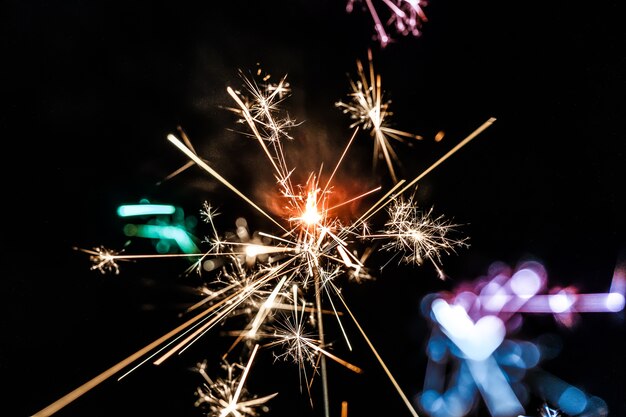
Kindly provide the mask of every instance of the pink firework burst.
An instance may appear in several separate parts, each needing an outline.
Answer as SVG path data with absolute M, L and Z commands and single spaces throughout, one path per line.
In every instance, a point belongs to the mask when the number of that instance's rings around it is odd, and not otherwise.
M 373 0 L 348 0 L 346 7 L 347 12 L 350 13 L 354 10 L 357 2 L 361 4 L 363 10 L 367 9 L 373 20 L 375 32 L 374 39 L 377 40 L 382 48 L 386 47 L 393 39 L 388 28 L 393 28 L 394 33 L 404 36 L 420 36 L 422 26 L 428 19 L 423 9 L 429 3 L 424 0 L 382 0 L 379 2 L 385 10 L 381 15 L 375 6 Z M 385 23 L 382 21 L 386 17 Z

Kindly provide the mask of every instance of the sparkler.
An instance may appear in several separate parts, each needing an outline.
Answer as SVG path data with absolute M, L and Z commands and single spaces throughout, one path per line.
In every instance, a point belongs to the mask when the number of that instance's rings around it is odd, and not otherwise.
M 348 0 L 346 7 L 347 12 L 350 13 L 354 10 L 356 3 L 365 3 L 364 9 L 366 8 L 374 22 L 374 28 L 375 32 L 374 39 L 378 41 L 381 47 L 384 48 L 394 40 L 385 27 L 392 25 L 396 33 L 403 36 L 407 36 L 411 35 L 416 37 L 421 35 L 422 24 L 428 21 L 423 9 L 429 3 L 424 0 L 382 0 L 378 3 L 383 3 L 386 8 L 385 13 L 389 15 L 387 20 L 384 24 L 381 16 L 374 5 L 374 0 Z
M 332 315 L 337 322 L 347 347 L 353 349 L 342 319 L 344 312 L 352 319 L 412 415 L 417 417 L 417 413 L 350 309 L 337 284 L 339 276 L 364 277 L 366 273 L 364 262 L 370 251 L 360 256 L 351 247 L 356 239 L 369 236 L 358 232 L 374 214 L 389 206 L 393 212 L 412 213 L 401 196 L 426 175 L 493 123 L 494 118 L 487 121 L 412 181 L 401 180 L 351 224 L 343 224 L 335 214 L 339 207 L 379 191 L 380 187 L 339 202 L 333 201 L 333 180 L 358 130 L 358 126 L 331 173 L 310 173 L 304 185 L 295 185 L 295 170 L 287 165 L 281 140 L 291 140 L 287 128 L 296 124 L 290 117 L 280 117 L 278 105 L 289 91 L 284 77 L 276 84 L 261 84 L 245 78 L 246 93 L 228 87 L 227 91 L 238 106 L 232 109 L 248 128 L 250 137 L 256 140 L 274 171 L 284 211 L 282 219 L 276 219 L 198 156 L 183 133 L 183 141 L 171 133 L 166 138 L 194 163 L 217 180 L 278 228 L 279 234 L 259 232 L 255 241 L 244 232 L 236 239 L 226 239 L 219 234 L 212 219 L 219 213 L 207 201 L 200 213 L 213 232 L 205 240 L 210 249 L 203 253 L 148 255 L 129 255 L 102 249 L 86 250 L 99 271 L 118 271 L 117 261 L 139 258 L 184 256 L 196 260 L 190 271 L 217 273 L 217 277 L 200 291 L 204 298 L 186 311 L 195 315 L 174 329 L 34 415 L 38 417 L 49 416 L 110 377 L 124 371 L 119 380 L 149 361 L 158 366 L 173 355 L 182 353 L 218 324 L 237 317 L 243 320 L 242 330 L 231 332 L 237 338 L 221 359 L 226 362 L 237 346 L 252 350 L 247 364 L 238 380 L 233 374 L 234 368 L 228 364 L 229 378 L 222 380 L 209 378 L 201 365 L 200 372 L 208 385 L 198 390 L 200 404 L 209 405 L 210 415 L 224 417 L 228 415 L 253 417 L 274 395 L 258 398 L 248 396 L 243 387 L 258 349 L 280 347 L 285 350 L 274 357 L 292 360 L 300 365 L 303 386 L 308 390 L 315 374 L 321 377 L 325 417 L 329 417 L 330 413 L 326 359 L 332 360 L 359 374 L 362 369 L 334 355 L 325 341 L 324 315 Z M 448 224 L 435 220 L 429 223 L 422 218 L 421 222 L 435 227 L 422 227 L 422 233 L 429 243 L 424 246 L 405 248 L 406 256 L 416 260 L 439 260 L 439 253 L 458 245 L 460 241 L 446 241 Z M 407 239 L 403 234 L 389 232 L 376 238 Z M 305 323 L 318 331 L 315 336 L 305 331 Z M 400 220 L 391 220 L 389 227 L 397 228 Z M 312 377 L 307 372 L 305 366 L 313 367 Z M 279 315 L 281 311 L 290 311 L 292 316 Z M 407 254 L 417 248 L 419 255 Z M 323 307 L 323 300 L 331 305 L 328 309 Z M 414 222 L 413 217 L 401 221 Z M 270 339 L 264 344 L 259 343 L 263 339 Z M 240 221 L 238 228 L 245 228 Z
M 366 72 L 361 61 L 357 59 L 357 67 L 358 79 L 350 81 L 351 91 L 349 95 L 351 99 L 349 103 L 340 101 L 336 102 L 336 107 L 342 109 L 343 113 L 348 114 L 353 121 L 351 128 L 359 126 L 369 131 L 374 140 L 373 157 L 374 169 L 379 159 L 384 159 L 392 179 L 394 183 L 398 181 L 393 164 L 399 163 L 399 158 L 390 143 L 390 138 L 404 143 L 408 140 L 421 140 L 422 136 L 392 128 L 388 119 L 393 113 L 388 109 L 391 102 L 383 97 L 383 93 L 380 74 L 376 74 L 374 70 L 372 52 L 368 49 L 368 68 Z

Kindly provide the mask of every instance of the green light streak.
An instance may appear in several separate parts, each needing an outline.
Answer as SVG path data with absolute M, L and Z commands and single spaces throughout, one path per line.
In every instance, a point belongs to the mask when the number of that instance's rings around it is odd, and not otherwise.
M 148 215 L 166 215 L 173 214 L 177 208 L 171 205 L 147 204 L 136 204 L 134 205 L 123 205 L 118 207 L 117 212 L 118 216 L 123 217 L 139 216 Z
M 187 233 L 183 228 L 176 226 L 144 225 L 127 225 L 124 229 L 125 233 L 132 236 L 153 239 L 166 240 L 174 240 L 184 253 L 199 253 L 199 250 Z

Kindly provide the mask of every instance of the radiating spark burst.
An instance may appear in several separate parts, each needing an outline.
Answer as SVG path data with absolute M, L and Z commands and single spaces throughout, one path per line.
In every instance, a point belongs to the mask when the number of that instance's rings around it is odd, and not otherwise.
M 423 8 L 429 4 L 424 0 L 382 0 L 378 3 L 383 3 L 386 8 L 385 14 L 389 16 L 384 24 L 381 17 L 374 4 L 375 0 L 348 0 L 346 7 L 347 12 L 350 13 L 354 10 L 356 3 L 365 3 L 362 8 L 367 10 L 371 16 L 374 23 L 375 34 L 373 39 L 379 42 L 381 48 L 384 48 L 390 43 L 395 41 L 385 27 L 393 27 L 396 33 L 403 36 L 407 36 L 411 35 L 417 37 L 421 35 L 421 29 L 423 25 L 428 19 Z
M 452 223 L 442 215 L 436 217 L 432 215 L 433 207 L 425 211 L 415 205 L 412 197 L 407 199 L 400 197 L 392 202 L 388 209 L 389 219 L 385 224 L 386 228 L 381 234 L 373 234 L 365 237 L 376 239 L 386 239 L 386 243 L 382 245 L 381 250 L 386 250 L 394 253 L 393 257 L 399 256 L 401 262 L 421 265 L 426 261 L 430 261 L 437 271 L 440 278 L 444 280 L 445 276 L 442 267 L 442 254 L 455 253 L 457 248 L 469 246 L 467 237 L 456 238 L 451 236 L 459 225 Z
M 260 411 L 269 411 L 265 403 L 279 394 L 276 393 L 262 397 L 250 396 L 245 387 L 245 381 L 257 351 L 259 345 L 256 345 L 246 367 L 237 363 L 231 364 L 224 360 L 223 367 L 227 374 L 226 378 L 219 378 L 212 380 L 206 372 L 206 362 L 198 364 L 197 370 L 205 380 L 205 384 L 199 387 L 196 393 L 198 398 L 195 404 L 197 407 L 208 408 L 206 415 L 210 417 L 225 417 L 229 416 L 238 417 L 255 417 L 260 415 Z
M 319 354 L 316 349 L 320 343 L 315 337 L 314 333 L 306 331 L 302 318 L 294 320 L 286 316 L 283 320 L 278 322 L 271 337 L 278 340 L 267 346 L 280 344 L 283 349 L 280 353 L 275 355 L 276 359 L 290 360 L 296 364 L 302 365 L 307 364 L 315 366 Z
M 314 404 L 310 389 L 312 385 L 314 376 L 320 374 L 320 368 L 323 358 L 328 358 L 356 373 L 362 373 L 362 369 L 332 354 L 315 335 L 313 331 L 307 331 L 308 327 L 314 328 L 317 323 L 315 306 L 311 303 L 307 303 L 304 299 L 300 299 L 301 293 L 296 284 L 292 285 L 291 306 L 287 305 L 285 310 L 291 310 L 291 315 L 285 311 L 267 328 L 273 330 L 262 336 L 270 341 L 264 347 L 282 347 L 280 353 L 274 353 L 275 360 L 291 361 L 299 367 L 300 391 L 307 390 L 312 407 Z M 308 368 L 312 370 L 310 375 Z
M 363 261 L 368 257 L 351 249 L 352 243 L 360 236 L 373 215 L 395 201 L 421 179 L 493 123 L 494 119 L 489 119 L 412 181 L 400 180 L 357 219 L 348 225 L 340 224 L 336 213 L 338 208 L 380 190 L 381 186 L 340 202 L 332 202 L 333 180 L 357 133 L 357 128 L 331 173 L 309 174 L 305 184 L 293 186 L 295 169 L 287 165 L 281 140 L 291 138 L 285 131 L 289 118 L 281 118 L 276 106 L 287 82 L 283 79 L 274 87 L 261 87 L 255 82 L 246 82 L 247 89 L 252 91 L 252 99 L 228 86 L 227 91 L 237 104 L 236 112 L 247 125 L 250 136 L 258 143 L 273 169 L 285 211 L 282 219 L 277 220 L 215 170 L 193 150 L 188 139 L 181 129 L 182 141 L 172 134 L 166 138 L 194 163 L 216 179 L 278 228 L 278 234 L 259 232 L 263 245 L 220 236 L 214 223 L 217 210 L 207 202 L 200 213 L 212 229 L 204 243 L 209 243 L 209 251 L 197 254 L 134 255 L 115 255 L 112 259 L 125 259 L 182 256 L 199 259 L 194 267 L 200 272 L 218 271 L 218 284 L 203 291 L 204 299 L 188 311 L 201 310 L 179 326 L 37 413 L 35 417 L 49 416 L 111 376 L 125 371 L 118 379 L 123 378 L 147 362 L 159 365 L 172 356 L 183 352 L 216 326 L 235 316 L 243 318 L 246 323 L 223 360 L 244 340 L 249 348 L 251 341 L 255 341 L 255 353 L 260 339 L 283 340 L 288 349 L 308 349 L 316 354 L 321 378 L 325 416 L 329 417 L 329 406 L 326 358 L 337 361 L 356 373 L 360 369 L 329 353 L 325 338 L 323 314 L 332 314 L 340 327 L 344 341 L 351 351 L 351 344 L 341 319 L 343 311 L 348 313 L 410 412 L 415 417 L 416 412 L 351 311 L 341 293 L 337 280 L 340 276 L 360 275 L 364 269 Z M 302 314 L 297 297 L 289 295 L 287 289 L 295 286 L 305 291 L 315 299 L 306 309 L 317 333 L 315 339 L 303 337 L 302 328 L 294 320 L 288 332 L 267 332 L 271 324 L 276 329 L 276 311 L 294 308 L 294 315 Z M 235 396 L 220 405 L 226 406 L 221 412 L 244 413 L 237 408 L 238 400 Z M 259 257 L 256 262 L 244 263 L 241 255 Z M 309 359 L 305 354 L 292 356 L 299 361 Z M 323 309 L 322 300 L 330 304 L 330 308 Z
M 367 73 L 360 60 L 357 60 L 357 68 L 358 78 L 350 81 L 351 91 L 349 95 L 350 102 L 339 101 L 335 103 L 336 107 L 342 109 L 343 113 L 348 114 L 353 121 L 350 127 L 361 126 L 364 130 L 369 131 L 374 141 L 373 156 L 374 168 L 379 159 L 384 159 L 393 181 L 399 181 L 393 164 L 399 164 L 399 158 L 390 143 L 390 138 L 404 143 L 408 140 L 421 140 L 422 136 L 392 128 L 389 119 L 393 114 L 389 109 L 391 101 L 383 97 L 383 93 L 380 74 L 376 74 L 374 70 L 372 52 L 368 49 L 368 66 Z
M 307 304 L 304 300 L 301 300 L 299 308 L 298 301 L 299 296 L 297 287 L 294 283 L 292 287 L 292 300 L 293 306 L 291 315 L 283 314 L 282 319 L 277 321 L 271 334 L 267 334 L 270 341 L 267 345 L 268 347 L 279 346 L 283 349 L 280 353 L 274 355 L 276 360 L 289 360 L 298 365 L 300 378 L 300 389 L 302 393 L 304 388 L 309 389 L 311 379 L 306 369 L 307 364 L 317 371 L 320 352 L 315 349 L 319 349 L 320 341 L 314 338 L 314 334 L 306 330 L 306 323 L 314 323 L 314 317 L 312 314 L 307 321 L 306 310 Z M 308 397 L 312 399 L 310 391 Z
M 99 246 L 92 249 L 92 250 L 76 248 L 73 248 L 89 254 L 89 258 L 92 263 L 91 270 L 97 270 L 103 274 L 112 273 L 119 275 L 119 266 L 117 261 L 120 257 L 120 252 L 110 249 L 108 249 L 103 246 Z
M 247 77 L 240 70 L 240 74 L 245 86 L 243 90 L 234 90 L 229 87 L 228 91 L 238 106 L 229 109 L 242 117 L 237 121 L 242 124 L 247 124 L 252 131 L 251 133 L 241 132 L 243 134 L 265 142 L 269 143 L 273 153 L 272 154 L 264 143 L 262 146 L 266 156 L 270 158 L 273 167 L 276 172 L 276 177 L 279 182 L 284 185 L 283 192 L 289 192 L 291 185 L 289 177 L 291 173 L 288 169 L 282 144 L 283 139 L 292 140 L 288 130 L 297 125 L 296 121 L 287 114 L 280 113 L 282 101 L 290 95 L 291 90 L 285 76 L 277 83 L 269 82 L 270 75 L 263 76 L 263 83 L 256 82 L 253 77 Z

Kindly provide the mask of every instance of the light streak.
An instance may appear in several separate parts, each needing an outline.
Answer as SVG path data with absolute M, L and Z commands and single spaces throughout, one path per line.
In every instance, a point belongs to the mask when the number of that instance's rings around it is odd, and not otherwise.
M 145 254 L 122 254 L 123 251 L 118 251 L 101 246 L 89 249 L 74 247 L 73 249 L 89 254 L 92 265 L 90 269 L 97 270 L 103 274 L 112 273 L 119 274 L 119 268 L 118 261 L 127 261 L 139 259 L 151 259 L 174 258 L 204 257 L 206 254 L 192 253 L 188 253 L 178 254 L 180 253 L 151 255 Z
M 172 214 L 176 211 L 176 207 L 171 205 L 153 204 L 136 204 L 132 205 L 123 205 L 118 207 L 117 212 L 118 216 L 123 217 L 137 216 L 154 215 L 165 215 Z
M 516 415 L 522 416 L 529 389 L 548 402 L 556 405 L 570 416 L 604 415 L 606 405 L 603 400 L 586 394 L 581 390 L 540 369 L 541 349 L 535 343 L 513 339 L 512 334 L 521 326 L 524 315 L 534 313 L 552 313 L 559 323 L 570 327 L 574 324 L 571 314 L 586 312 L 615 312 L 623 309 L 623 274 L 623 267 L 616 268 L 610 293 L 578 294 L 573 290 L 547 290 L 547 274 L 543 265 L 535 261 L 526 261 L 513 270 L 502 264 L 491 266 L 489 275 L 469 285 L 462 285 L 456 291 L 433 294 L 425 298 L 433 330 L 426 349 L 429 359 L 420 405 L 432 417 L 454 416 L 463 417 L 476 408 L 478 394 L 493 417 Z M 541 416 L 556 416 L 546 404 Z M 446 373 L 446 369 L 454 369 L 453 373 Z M 607 304 L 610 295 L 613 301 Z
M 401 397 L 408 409 L 414 417 L 419 417 L 413 406 L 402 390 L 400 386 L 387 366 L 377 351 L 364 330 L 355 317 L 349 308 L 347 304 L 342 296 L 338 294 L 339 299 L 359 330 L 361 334 L 372 351 L 381 366 L 393 385 L 396 390 Z
M 198 253 L 199 249 L 193 241 L 186 230 L 182 226 L 164 225 L 144 224 L 140 225 L 128 224 L 124 227 L 124 231 L 127 236 L 133 236 L 161 240 L 171 240 L 175 241 L 182 251 L 188 254 Z
M 228 181 L 197 156 L 176 137 L 172 134 L 168 134 L 167 139 L 171 142 L 199 166 L 209 173 L 215 178 L 230 189 L 241 198 L 274 223 L 281 228 L 283 227 L 272 217 L 250 200 L 246 195 L 241 192 Z
M 561 411 L 569 416 L 606 416 L 610 414 L 605 401 L 598 397 L 587 393 L 581 389 L 541 369 L 535 369 L 530 372 L 529 378 L 530 382 L 547 403 L 554 404 Z M 549 409 L 541 410 L 545 412 Z M 551 416 L 554 414 L 545 414 Z
M 407 184 L 405 185 L 404 180 L 400 180 L 392 189 L 388 191 L 384 198 L 382 198 L 366 211 L 353 225 L 357 225 L 362 224 L 387 205 L 396 200 L 396 198 L 415 186 L 420 180 L 467 144 L 494 123 L 496 119 L 492 117 L 485 122 L 426 169 Z M 395 190 L 403 186 L 399 191 Z

